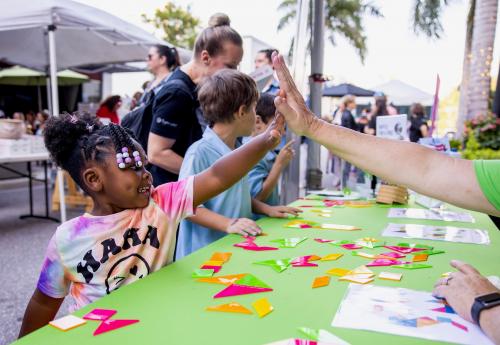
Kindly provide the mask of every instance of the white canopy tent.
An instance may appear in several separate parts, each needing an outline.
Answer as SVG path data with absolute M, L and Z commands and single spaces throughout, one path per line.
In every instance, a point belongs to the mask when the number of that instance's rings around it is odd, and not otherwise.
M 420 103 L 426 106 L 431 106 L 433 103 L 434 96 L 415 87 L 405 83 L 399 80 L 390 80 L 389 82 L 379 85 L 373 87 L 372 90 L 383 92 L 388 97 L 389 101 L 397 105 L 410 105 L 413 103 Z
M 67 68 L 96 63 L 115 63 L 144 60 L 150 45 L 166 43 L 143 30 L 110 14 L 87 5 L 68 0 L 1 0 L 0 5 L 0 61 L 20 65 L 44 72 L 50 76 L 52 115 L 57 116 L 59 112 L 57 80 L 56 72 Z M 60 172 L 58 177 L 61 205 L 61 221 L 66 221 L 66 211 L 64 203 L 64 192 L 62 176 Z

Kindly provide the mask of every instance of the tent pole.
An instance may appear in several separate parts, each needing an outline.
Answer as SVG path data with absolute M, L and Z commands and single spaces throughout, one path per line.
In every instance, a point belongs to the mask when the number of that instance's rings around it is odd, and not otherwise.
M 313 13 L 313 19 L 311 57 L 311 66 L 310 91 L 310 104 L 312 112 L 317 116 L 321 118 L 322 81 L 317 79 L 323 74 L 324 36 L 324 0 L 314 0 Z M 307 143 L 308 148 L 306 178 L 306 189 L 321 189 L 322 181 L 322 175 L 320 159 L 320 145 L 309 139 Z
M 49 50 L 50 72 L 50 78 L 52 106 L 52 116 L 59 116 L 58 86 L 57 83 L 57 75 L 56 48 L 55 35 L 56 25 L 49 25 L 48 30 Z M 61 222 L 65 222 L 67 220 L 65 200 L 64 183 L 64 176 L 62 170 L 58 167 L 57 180 L 60 200 L 60 204 Z

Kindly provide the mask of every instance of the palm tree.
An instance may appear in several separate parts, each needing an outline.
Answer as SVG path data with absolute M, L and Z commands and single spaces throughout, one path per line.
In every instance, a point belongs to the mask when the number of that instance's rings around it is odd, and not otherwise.
M 498 5 L 498 0 L 470 0 L 469 12 L 467 18 L 467 26 L 462 75 L 462 81 L 460 87 L 460 103 L 457 124 L 458 134 L 462 134 L 465 120 L 469 119 L 479 114 L 487 114 L 489 107 L 489 95 L 491 79 L 490 72 L 495 34 Z M 443 7 L 448 4 L 451 0 L 415 0 L 414 9 L 414 29 L 416 33 L 423 33 L 429 37 L 439 38 L 443 30 L 440 21 L 440 15 Z
M 380 9 L 368 1 L 362 0 L 325 0 L 325 25 L 328 31 L 328 38 L 331 43 L 335 45 L 337 35 L 343 36 L 352 44 L 357 51 L 363 62 L 367 52 L 366 41 L 367 38 L 364 32 L 363 21 L 364 14 L 368 14 L 377 17 L 383 17 Z M 282 29 L 290 23 L 296 16 L 297 0 L 283 0 L 277 9 L 285 12 L 278 25 L 278 30 Z M 309 37 L 311 38 L 312 18 L 312 8 L 313 2 L 311 1 L 308 21 L 309 23 Z M 294 41 L 292 39 L 290 50 L 292 53 Z M 310 49 L 311 39 L 307 49 Z

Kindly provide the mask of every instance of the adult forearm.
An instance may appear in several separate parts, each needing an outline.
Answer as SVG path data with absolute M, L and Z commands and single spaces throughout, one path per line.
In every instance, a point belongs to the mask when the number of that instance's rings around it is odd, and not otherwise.
M 479 321 L 481 328 L 486 335 L 496 344 L 500 344 L 500 305 L 491 309 L 482 311 L 480 315 L 480 321 Z
M 261 201 L 263 201 L 267 200 L 272 193 L 273 190 L 277 184 L 282 170 L 282 168 L 280 164 L 274 163 L 269 174 L 265 179 L 262 184 L 262 190 L 257 194 L 255 198 Z
M 178 174 L 182 165 L 183 157 L 179 155 L 170 149 L 167 149 L 155 152 L 148 157 L 150 162 L 155 165 L 165 170 L 173 173 Z
M 365 171 L 377 176 L 388 182 L 405 186 L 417 192 L 466 208 L 495 215 L 499 213 L 485 197 L 478 184 L 472 162 L 467 160 L 452 158 L 444 154 L 414 143 L 379 138 L 332 125 L 317 119 L 318 123 L 311 127 L 312 129 L 307 135 L 327 148 L 335 154 Z
M 207 228 L 223 232 L 226 232 L 226 230 L 232 221 L 233 220 L 203 207 L 199 207 L 196 212 L 196 215 L 189 217 L 188 220 L 192 222 Z

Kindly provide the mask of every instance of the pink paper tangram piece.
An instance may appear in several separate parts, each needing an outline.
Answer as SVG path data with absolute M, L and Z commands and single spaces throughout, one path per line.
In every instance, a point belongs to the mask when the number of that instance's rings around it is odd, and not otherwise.
M 363 247 L 356 244 L 344 244 L 340 246 L 344 248 L 346 249 L 351 250 L 359 249 L 363 248 Z
M 294 339 L 294 345 L 318 345 L 318 342 L 314 340 L 296 339 Z
M 247 237 L 244 242 L 234 244 L 235 247 L 239 247 L 245 249 L 243 250 L 257 251 L 276 250 L 278 250 L 278 248 L 274 247 L 262 246 L 258 246 L 255 242 L 254 244 L 255 237 Z
M 383 253 L 378 255 L 389 257 L 395 258 L 395 259 L 399 258 L 403 258 L 407 255 L 401 254 L 403 253 L 393 252 L 386 252 L 388 253 Z
M 303 224 L 299 225 L 299 228 L 303 229 L 308 228 L 312 228 L 312 226 L 308 224 Z
M 95 309 L 83 316 L 83 319 L 90 320 L 94 320 L 101 321 L 109 319 L 112 316 L 117 312 L 116 310 L 100 309 Z
M 107 332 L 120 328 L 139 322 L 139 320 L 117 320 L 110 319 L 102 321 L 98 328 L 95 330 L 93 334 L 94 336 Z
M 468 328 L 464 325 L 461 324 L 454 321 L 451 322 L 452 325 L 465 331 L 468 332 Z
M 233 284 L 224 289 L 215 295 L 214 294 L 214 298 L 217 298 L 235 296 L 249 294 L 273 291 L 273 289 L 272 288 L 268 288 L 249 286 Z
M 292 267 L 318 267 L 318 265 L 309 261 L 312 256 L 313 255 L 309 255 L 307 256 L 303 256 L 295 258 L 291 263 Z
M 314 240 L 317 242 L 322 243 L 327 243 L 335 241 L 333 240 L 325 239 L 315 238 Z
M 382 266 L 387 266 L 398 265 L 403 263 L 397 260 L 385 259 L 376 259 L 365 265 L 366 266 L 371 267 Z
M 414 248 L 395 246 L 383 246 L 386 248 L 400 253 L 407 254 L 424 250 L 426 249 L 420 248 Z
M 210 269 L 214 270 L 214 273 L 218 273 L 221 269 L 223 267 L 219 266 L 213 266 L 205 265 L 200 268 L 202 269 Z

